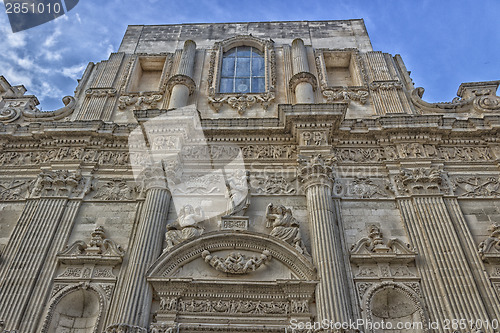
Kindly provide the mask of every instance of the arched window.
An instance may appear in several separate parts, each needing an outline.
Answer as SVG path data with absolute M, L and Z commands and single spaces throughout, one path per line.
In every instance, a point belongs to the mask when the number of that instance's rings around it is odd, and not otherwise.
M 265 62 L 263 54 L 256 48 L 248 46 L 238 46 L 229 50 L 223 54 L 220 86 L 219 93 L 261 93 L 265 92 Z

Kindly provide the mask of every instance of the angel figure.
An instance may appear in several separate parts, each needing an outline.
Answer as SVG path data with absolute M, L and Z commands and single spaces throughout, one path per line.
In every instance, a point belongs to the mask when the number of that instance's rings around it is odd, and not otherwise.
M 273 228 L 270 235 L 278 238 L 286 242 L 295 247 L 296 250 L 304 254 L 308 254 L 306 249 L 302 241 L 300 232 L 299 223 L 292 215 L 291 210 L 282 205 L 275 206 L 271 203 L 267 206 L 266 213 L 267 223 L 266 227 Z
M 200 207 L 194 208 L 190 204 L 183 206 L 178 215 L 177 219 L 172 223 L 167 226 L 167 231 L 165 236 L 166 240 L 166 247 L 164 251 L 167 251 L 175 245 L 189 239 L 200 236 L 203 232 L 204 228 L 198 224 L 205 219 L 204 213 Z

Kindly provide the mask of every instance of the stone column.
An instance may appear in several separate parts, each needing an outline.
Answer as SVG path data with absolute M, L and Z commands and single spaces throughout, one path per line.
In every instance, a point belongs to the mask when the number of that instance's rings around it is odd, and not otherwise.
M 306 49 L 302 40 L 300 39 L 295 39 L 292 43 L 292 58 L 293 76 L 290 81 L 290 89 L 295 92 L 296 103 L 314 103 L 314 93 L 313 91 L 316 79 L 310 72 L 307 56 Z
M 118 297 L 114 299 L 115 304 L 112 314 L 112 324 L 126 324 L 122 326 L 128 329 L 122 332 L 146 331 L 149 320 L 153 294 L 152 287 L 146 282 L 146 273 L 148 269 L 160 255 L 162 251 L 162 245 L 171 196 L 167 184 L 163 168 L 158 166 L 148 168 L 144 171 L 143 188 L 146 193 L 145 200 L 140 211 L 140 216 L 129 252 L 128 265 L 125 271 L 121 273 L 117 290 Z
M 343 256 L 343 246 L 341 242 L 340 232 L 334 202 L 332 198 L 333 172 L 331 165 L 318 154 L 307 161 L 301 161 L 299 168 L 299 178 L 303 185 L 307 200 L 307 205 L 311 230 L 312 256 L 317 269 L 320 280 L 316 291 L 317 321 L 330 320 L 343 323 L 353 319 L 350 300 Z
M 498 317 L 499 308 L 497 300 L 491 291 L 485 295 L 481 295 L 481 291 L 487 283 L 486 278 L 483 273 L 474 273 L 477 266 L 470 262 L 468 258 L 478 257 L 477 253 L 467 253 L 474 250 L 473 244 L 468 244 L 471 238 L 466 230 L 465 220 L 461 219 L 457 213 L 459 208 L 451 201 L 448 208 L 444 196 L 448 190 L 441 172 L 434 168 L 416 168 L 414 169 L 404 169 L 394 177 L 399 198 L 398 203 L 409 238 L 416 248 L 419 255 L 417 259 L 417 267 L 422 279 L 422 289 L 429 314 L 429 319 L 433 322 L 438 321 L 442 323 L 445 319 L 460 319 L 486 322 Z M 494 303 L 489 315 L 486 303 Z M 491 332 L 491 328 L 487 329 L 483 327 L 484 332 Z
M 40 304 L 44 304 L 49 296 L 53 275 L 57 266 L 56 254 L 64 248 L 71 231 L 81 200 L 71 200 L 82 198 L 89 186 L 89 180 L 78 173 L 61 170 L 56 172 L 46 171 L 41 173 L 15 227 L 12 235 L 5 249 L 0 267 L 0 318 L 5 321 L 5 329 L 11 331 L 15 330 L 28 333 L 35 333 L 38 323 L 44 309 Z
M 169 79 L 168 85 L 171 89 L 171 92 L 168 109 L 183 107 L 187 105 L 188 99 L 194 90 L 194 82 L 192 78 L 194 67 L 194 63 L 196 50 L 196 46 L 195 42 L 189 40 L 185 42 L 180 61 L 176 75 Z

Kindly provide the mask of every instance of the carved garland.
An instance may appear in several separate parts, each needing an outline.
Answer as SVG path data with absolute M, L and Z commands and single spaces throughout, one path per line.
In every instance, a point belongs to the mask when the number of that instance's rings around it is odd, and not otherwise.
M 227 104 L 241 115 L 248 109 L 257 103 L 266 111 L 275 99 L 276 73 L 276 65 L 275 52 L 273 48 L 273 42 L 264 40 L 251 36 L 236 36 L 214 44 L 211 55 L 209 64 L 208 87 L 208 102 L 215 112 L 219 112 L 223 105 Z M 239 45 L 249 45 L 254 46 L 264 53 L 266 80 L 264 93 L 249 93 L 245 94 L 233 93 L 219 93 L 220 70 L 222 62 L 223 53 L 228 50 Z
M 254 256 L 247 258 L 240 253 L 233 253 L 229 254 L 226 258 L 221 258 L 215 255 L 213 255 L 207 250 L 202 251 L 202 257 L 204 258 L 205 262 L 209 263 L 213 268 L 219 271 L 232 274 L 245 274 L 249 272 L 254 271 L 264 264 L 270 261 L 272 257 L 269 251 L 265 250 L 262 253 L 260 257 Z

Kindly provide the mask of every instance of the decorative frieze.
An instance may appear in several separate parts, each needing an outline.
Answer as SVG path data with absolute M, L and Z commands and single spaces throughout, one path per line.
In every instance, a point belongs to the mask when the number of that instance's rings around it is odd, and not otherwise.
M 493 264 L 500 264 L 500 223 L 496 222 L 487 230 L 491 233 L 489 238 L 483 241 L 479 245 L 479 249 L 478 251 L 480 256 L 483 261 Z
M 94 200 L 115 201 L 127 200 L 131 200 L 135 199 L 136 190 L 134 186 L 130 186 L 125 180 L 116 179 L 114 180 L 104 181 L 100 181 L 93 185 L 94 190 L 95 188 L 95 193 L 93 197 Z
M 129 105 L 134 105 L 135 110 L 142 110 L 155 109 L 158 103 L 163 99 L 163 96 L 164 95 L 150 92 L 143 92 L 139 93 L 135 93 L 123 94 L 118 99 L 119 103 L 118 108 L 121 110 L 125 110 Z
M 219 94 L 215 96 L 209 96 L 208 99 L 209 105 L 213 108 L 215 112 L 219 112 L 224 104 L 228 105 L 232 108 L 238 111 L 238 115 L 243 115 L 247 109 L 250 109 L 253 105 L 257 104 L 261 106 L 264 110 L 267 110 L 275 98 L 275 92 L 266 92 L 268 93 L 254 94 Z
M 467 176 L 458 176 L 450 177 L 450 180 L 453 187 L 454 194 L 460 197 L 469 197 L 473 198 L 478 197 L 500 197 L 500 177 L 496 175 L 486 176 Z
M 336 179 L 333 190 L 334 194 L 339 197 L 367 199 L 370 198 L 386 198 L 394 195 L 392 184 L 386 179 L 362 177 L 355 177 L 352 179 Z
M 34 184 L 35 184 L 36 180 L 32 179 L 13 179 L 9 180 L 0 181 L 0 201 L 8 201 L 21 200 L 26 199 L 29 193 L 32 189 Z
M 272 195 L 294 195 L 297 193 L 296 182 L 296 176 L 289 176 L 287 177 L 274 174 L 257 174 L 251 173 L 250 180 L 251 190 L 253 194 Z

